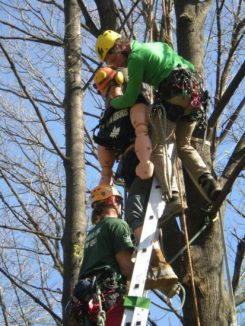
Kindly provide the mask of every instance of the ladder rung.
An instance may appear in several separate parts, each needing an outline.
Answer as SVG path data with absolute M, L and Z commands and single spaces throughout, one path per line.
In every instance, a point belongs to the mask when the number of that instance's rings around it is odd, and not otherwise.
M 154 177 L 153 181 L 150 196 L 148 203 L 140 242 L 138 246 L 136 258 L 130 288 L 128 294 L 131 297 L 135 297 L 139 298 L 142 297 L 146 298 L 144 292 L 144 288 L 145 282 L 147 278 L 147 272 L 150 260 L 152 249 L 152 244 L 156 236 L 157 228 L 157 222 L 160 217 L 161 216 L 165 206 L 165 202 L 162 201 L 162 197 L 161 188 L 157 187 L 156 186 L 157 181 Z M 146 326 L 149 312 L 149 307 L 145 307 L 135 306 L 136 307 L 125 308 L 125 309 L 121 326 Z M 150 299 L 149 304 L 150 306 Z

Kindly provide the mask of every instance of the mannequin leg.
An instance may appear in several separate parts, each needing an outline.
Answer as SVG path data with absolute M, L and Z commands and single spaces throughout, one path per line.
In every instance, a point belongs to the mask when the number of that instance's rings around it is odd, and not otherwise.
M 130 112 L 130 116 L 132 124 L 135 129 L 136 138 L 135 143 L 135 151 L 138 158 L 140 162 L 136 168 L 136 175 L 142 179 L 146 179 L 151 178 L 153 174 L 154 166 L 150 159 L 152 151 L 152 144 L 150 138 L 148 134 L 148 122 L 149 124 L 147 113 L 147 109 L 146 105 L 142 104 L 136 104 L 131 108 Z
M 99 145 L 98 146 L 97 151 L 98 155 L 98 159 L 101 167 L 101 178 L 99 184 L 108 184 L 112 185 L 113 183 L 112 177 L 113 173 L 112 169 L 115 159 L 114 155 L 113 155 L 112 151 L 103 146 Z

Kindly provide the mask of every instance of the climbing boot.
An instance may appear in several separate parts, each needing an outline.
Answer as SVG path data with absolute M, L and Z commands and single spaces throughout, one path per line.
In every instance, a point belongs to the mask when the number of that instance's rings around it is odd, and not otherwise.
M 177 288 L 178 277 L 177 276 L 174 272 L 172 268 L 166 261 L 160 249 L 153 249 L 152 255 L 152 259 L 151 264 L 148 275 L 149 276 L 146 281 L 145 289 L 157 289 L 163 292 L 164 294 L 170 298 L 176 294 Z
M 202 175 L 201 175 L 198 180 L 200 186 L 205 195 L 213 202 L 217 199 L 221 191 L 221 189 L 214 178 L 212 176 L 210 173 L 206 173 Z
M 183 208 L 182 206 L 180 198 L 178 194 L 179 193 L 177 193 L 172 195 L 174 196 L 167 202 L 166 203 L 165 210 L 164 208 L 163 214 L 159 220 L 158 225 L 160 227 L 167 221 L 172 218 L 182 215 L 183 211 L 187 211 L 187 207 L 185 203 L 183 201 Z

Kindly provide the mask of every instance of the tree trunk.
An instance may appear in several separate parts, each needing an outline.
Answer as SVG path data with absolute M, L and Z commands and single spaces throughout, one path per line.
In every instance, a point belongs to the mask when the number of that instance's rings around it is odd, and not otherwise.
M 76 0 L 64 0 L 65 12 L 65 102 L 65 119 L 66 141 L 66 153 L 69 160 L 65 163 L 66 179 L 66 222 L 62 242 L 64 253 L 64 273 L 63 296 L 62 300 L 63 308 L 63 312 L 72 290 L 77 280 L 81 260 L 83 252 L 83 244 L 85 236 L 85 181 L 84 158 L 84 135 L 82 103 L 81 72 L 81 58 L 80 54 L 81 44 L 80 10 Z M 64 315 L 64 325 L 68 325 L 67 319 Z
M 181 55 L 192 62 L 195 66 L 200 75 L 203 76 L 203 56 L 204 24 L 209 10 L 213 0 L 200 1 L 180 0 L 175 0 L 175 7 L 177 22 L 177 38 L 178 50 Z
M 223 269 L 223 247 L 219 220 L 210 224 L 191 246 L 190 250 L 193 267 L 194 280 L 197 300 L 197 314 L 195 308 L 191 283 L 191 278 L 189 265 L 186 253 L 172 264 L 177 271 L 184 286 L 186 291 L 186 300 L 183 308 L 184 316 L 184 325 L 190 326 L 194 326 L 198 325 L 198 317 L 202 326 L 223 326 L 230 325 L 232 318 L 232 302 L 228 296 L 225 284 Z M 175 5 L 177 21 L 178 50 L 179 54 L 194 63 L 199 73 L 203 74 L 203 32 L 205 19 L 212 1 L 199 2 L 176 0 Z M 201 208 L 207 208 L 207 203 L 201 198 L 192 182 L 184 172 L 188 206 L 189 207 L 187 219 L 188 234 L 190 239 L 198 232 L 205 223 L 205 219 L 207 215 Z M 184 237 L 179 231 L 174 222 L 170 222 L 165 226 L 164 233 L 165 240 L 171 249 L 166 252 L 169 260 L 176 254 L 176 250 L 178 250 L 185 245 Z M 210 146 L 207 143 L 201 151 L 202 143 L 201 139 L 193 144 L 201 155 L 208 166 L 212 169 L 211 162 Z M 223 211 L 221 217 L 223 224 Z

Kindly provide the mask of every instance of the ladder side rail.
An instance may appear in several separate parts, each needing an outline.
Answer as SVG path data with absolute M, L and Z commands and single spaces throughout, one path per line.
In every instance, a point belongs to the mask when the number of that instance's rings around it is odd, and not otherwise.
M 158 220 L 162 214 L 165 207 L 165 203 L 162 199 L 162 194 L 160 186 L 159 186 L 156 178 L 154 177 L 152 183 L 151 190 L 147 207 L 142 231 L 140 242 L 137 249 L 137 254 L 132 277 L 128 294 L 128 296 L 140 297 L 144 296 L 144 289 L 145 283 L 147 276 L 152 250 L 152 244 L 156 237 L 157 226 Z M 125 309 L 121 326 L 132 325 L 146 325 L 148 316 L 148 309 L 139 308 L 138 306 L 133 309 Z

